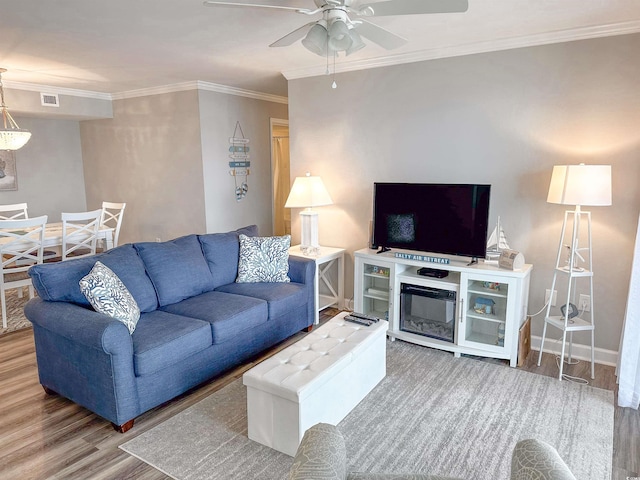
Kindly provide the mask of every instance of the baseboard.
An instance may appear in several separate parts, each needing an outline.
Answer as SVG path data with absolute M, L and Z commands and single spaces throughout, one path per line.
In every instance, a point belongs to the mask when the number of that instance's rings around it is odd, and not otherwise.
M 618 353 L 619 352 L 595 347 L 595 362 L 599 364 L 607 365 L 616 367 L 617 363 Z M 591 349 L 590 345 L 579 344 L 574 342 L 572 349 L 572 357 L 584 361 L 590 361 L 591 355 Z M 562 345 L 561 340 L 547 338 L 545 341 L 544 353 L 560 354 Z M 532 335 L 531 338 L 531 350 L 540 351 L 541 337 Z

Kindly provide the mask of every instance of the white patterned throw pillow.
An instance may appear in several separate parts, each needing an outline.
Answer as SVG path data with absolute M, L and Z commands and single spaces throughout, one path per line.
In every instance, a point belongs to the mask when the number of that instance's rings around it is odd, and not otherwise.
M 81 291 L 96 311 L 102 313 L 118 320 L 125 324 L 131 335 L 135 329 L 140 316 L 140 310 L 135 300 L 126 287 L 113 271 L 99 261 L 97 261 L 89 274 L 82 278 L 79 283 Z
M 289 266 L 288 262 L 290 239 L 289 235 L 278 237 L 249 237 L 240 233 L 239 238 L 240 244 L 237 283 L 276 282 L 290 282 L 288 275 Z

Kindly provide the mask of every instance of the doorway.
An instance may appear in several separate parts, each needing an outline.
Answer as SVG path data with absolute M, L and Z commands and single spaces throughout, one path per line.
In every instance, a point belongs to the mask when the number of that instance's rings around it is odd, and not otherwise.
M 272 196 L 272 221 L 273 235 L 279 236 L 286 235 L 291 233 L 291 214 L 290 209 L 285 209 L 285 205 L 290 189 L 290 165 L 289 142 L 289 124 L 288 120 L 278 119 L 270 119 L 271 139 L 271 174 Z

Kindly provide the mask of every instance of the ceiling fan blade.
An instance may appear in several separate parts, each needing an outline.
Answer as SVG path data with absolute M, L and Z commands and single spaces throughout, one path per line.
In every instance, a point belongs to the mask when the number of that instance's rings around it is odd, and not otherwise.
M 401 15 L 424 14 L 447 13 L 455 13 L 466 12 L 468 9 L 468 0 L 388 0 L 375 3 L 362 4 L 357 9 L 359 15 L 366 16 L 382 16 Z
M 379 26 L 364 20 L 358 20 L 363 22 L 355 28 L 360 35 L 389 50 L 397 48 L 406 44 L 407 40 Z
M 279 47 L 288 46 L 303 38 L 308 32 L 311 28 L 317 22 L 313 21 L 301 27 L 286 35 L 270 45 L 270 47 Z
M 260 3 L 251 3 L 239 1 L 226 1 L 206 0 L 202 3 L 206 6 L 241 7 L 261 8 L 285 10 L 293 11 L 303 13 L 310 12 L 311 10 L 302 6 L 285 5 L 280 2 L 274 2 L 264 1 Z M 296 2 L 287 2 L 290 3 L 296 3 Z M 299 5 L 302 2 L 297 2 Z

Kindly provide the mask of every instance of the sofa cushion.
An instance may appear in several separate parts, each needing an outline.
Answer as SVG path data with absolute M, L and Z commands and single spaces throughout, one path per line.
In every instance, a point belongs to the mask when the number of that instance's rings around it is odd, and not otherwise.
M 212 345 L 211 328 L 208 323 L 194 318 L 184 317 L 157 310 L 152 312 L 142 314 L 136 328 L 132 335 L 134 355 L 134 369 L 137 376 L 152 374 L 203 350 Z
M 126 244 L 98 255 L 61 262 L 43 264 L 34 266 L 29 269 L 29 274 L 40 298 L 46 301 L 56 301 L 69 302 L 85 306 L 91 305 L 80 290 L 79 281 L 90 272 L 96 262 L 99 261 L 112 270 L 124 284 L 131 294 L 142 312 L 154 311 L 158 305 L 155 289 L 145 270 L 144 264 L 132 244 Z
M 267 304 L 264 300 L 221 292 L 220 291 L 209 292 L 187 299 L 175 304 L 161 307 L 163 311 L 169 312 L 178 315 L 200 319 L 210 323 L 213 343 L 218 344 L 223 343 L 241 334 L 246 331 L 266 322 L 268 318 Z
M 239 234 L 243 234 L 250 237 L 254 237 L 258 235 L 258 229 L 256 225 L 252 225 L 230 232 L 201 235 L 197 236 L 201 244 L 203 253 L 213 277 L 213 288 L 230 283 L 234 282 L 237 276 L 238 268 L 239 246 Z
M 189 235 L 165 242 L 141 242 L 134 245 L 143 261 L 149 276 L 156 290 L 160 306 L 168 305 L 213 289 L 213 278 L 203 255 L 200 244 L 196 235 Z
M 288 271 L 289 265 L 288 260 L 291 235 L 271 237 L 248 237 L 240 233 L 239 238 L 240 245 L 237 282 L 242 283 L 269 282 L 289 282 Z
M 126 326 L 131 334 L 133 333 L 140 316 L 140 311 L 138 306 L 128 290 L 114 272 L 97 260 L 89 274 L 81 279 L 79 283 L 82 292 L 97 312 L 102 313 L 118 320 Z
M 308 292 L 303 284 L 293 283 L 234 283 L 226 285 L 217 288 L 216 291 L 257 298 L 266 301 L 268 305 L 268 313 L 270 319 L 276 318 L 300 306 L 306 305 L 308 296 Z

